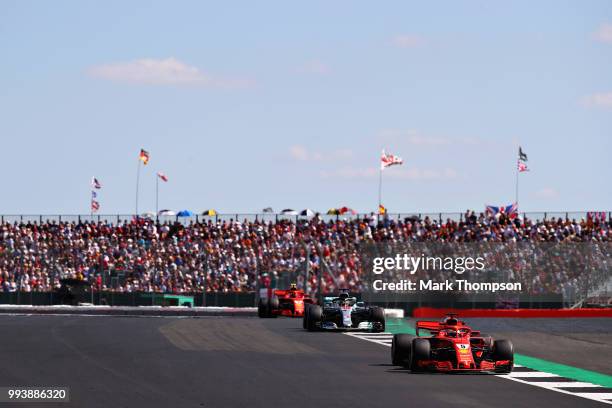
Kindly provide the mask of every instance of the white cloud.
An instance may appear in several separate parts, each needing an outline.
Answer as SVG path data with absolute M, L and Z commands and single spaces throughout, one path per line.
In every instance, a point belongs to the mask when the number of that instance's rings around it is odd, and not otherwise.
M 88 71 L 89 75 L 94 77 L 113 81 L 139 84 L 158 85 L 179 85 L 194 86 L 217 87 L 241 87 L 250 85 L 251 81 L 237 78 L 228 78 L 214 77 L 194 66 L 189 65 L 175 58 L 171 57 L 164 59 L 140 59 L 132 61 L 104 64 L 92 67 Z
M 290 156 L 295 159 L 301 161 L 306 161 L 310 158 L 308 150 L 303 146 L 297 145 L 290 147 L 289 152 Z
M 612 109 L 612 92 L 605 93 L 598 93 L 586 96 L 582 100 L 582 105 L 589 107 L 595 107 L 607 109 Z
M 546 187 L 536 192 L 535 195 L 536 197 L 544 199 L 553 199 L 558 197 L 559 196 L 559 192 L 555 189 L 551 187 Z
M 607 23 L 603 23 L 599 28 L 594 34 L 594 38 L 597 40 L 601 42 L 608 43 L 612 44 L 612 24 Z
M 320 75 L 324 75 L 329 74 L 330 70 L 329 66 L 325 63 L 319 60 L 313 60 L 306 63 L 298 68 L 298 72 L 303 73 Z
M 458 172 L 451 168 L 438 169 L 400 168 L 396 167 L 384 171 L 384 177 L 389 179 L 418 181 L 421 180 L 452 180 L 458 178 Z M 360 179 L 373 179 L 378 177 L 379 173 L 379 169 L 374 167 L 362 168 L 356 168 L 347 167 L 332 171 L 321 171 L 319 175 L 323 178 L 332 179 L 359 180 Z
M 419 47 L 425 45 L 425 38 L 415 35 L 405 34 L 395 36 L 392 40 L 392 44 L 397 47 L 404 48 L 414 48 Z
M 347 159 L 352 157 L 353 153 L 350 149 L 342 149 L 334 151 L 323 153 L 316 151 L 311 151 L 307 148 L 301 145 L 294 145 L 289 148 L 289 155 L 294 159 L 300 161 L 327 161 Z

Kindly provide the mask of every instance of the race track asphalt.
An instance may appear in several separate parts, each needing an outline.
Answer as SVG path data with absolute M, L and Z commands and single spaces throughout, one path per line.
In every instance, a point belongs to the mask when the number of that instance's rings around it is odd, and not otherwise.
M 338 333 L 309 333 L 302 330 L 299 319 L 264 319 L 236 317 L 169 318 L 90 317 L 86 316 L 0 316 L 0 386 L 69 386 L 71 391 L 71 403 L 22 403 L 10 405 L 18 407 L 272 407 L 492 407 L 596 407 L 604 404 L 488 375 L 413 374 L 389 365 L 389 348 Z

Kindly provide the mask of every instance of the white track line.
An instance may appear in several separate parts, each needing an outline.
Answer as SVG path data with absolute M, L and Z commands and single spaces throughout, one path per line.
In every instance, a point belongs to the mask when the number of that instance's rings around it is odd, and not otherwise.
M 571 395 L 576 395 L 585 398 L 591 399 L 598 400 L 603 402 L 612 403 L 612 401 L 605 401 L 607 400 L 611 400 L 612 398 L 612 393 L 574 393 Z
M 559 388 L 572 388 L 585 387 L 602 388 L 598 385 L 579 381 L 571 382 L 552 382 L 526 381 L 521 378 L 548 378 L 561 377 L 555 374 L 538 371 L 516 371 L 509 374 L 495 375 L 495 377 L 514 381 L 530 385 L 565 394 L 592 400 L 612 405 L 612 393 L 582 392 L 573 392 L 561 389 Z M 356 338 L 389 347 L 391 347 L 393 334 L 385 332 L 383 333 L 352 333 L 348 332 L 343 334 Z M 521 365 L 515 364 L 514 367 L 522 367 Z
M 560 377 L 558 375 L 550 373 L 537 371 L 523 372 L 518 371 L 520 372 L 513 372 L 509 374 L 504 375 L 508 377 L 519 378 L 536 378 L 543 377 L 541 378 Z
M 601 388 L 601 386 L 599 385 L 583 382 L 545 382 L 529 381 L 529 385 L 530 384 L 538 386 L 545 388 L 554 388 L 561 387 L 559 388 L 590 387 L 597 388 L 597 387 Z

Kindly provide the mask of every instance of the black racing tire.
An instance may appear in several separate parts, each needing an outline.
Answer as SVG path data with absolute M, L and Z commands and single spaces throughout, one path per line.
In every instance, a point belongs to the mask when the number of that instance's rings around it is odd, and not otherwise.
M 431 347 L 430 343 L 428 339 L 420 338 L 416 338 L 411 341 L 412 343 L 410 361 L 410 367 L 411 371 L 416 372 L 425 371 L 418 364 L 419 361 L 424 360 L 431 360 Z
M 269 308 L 268 299 L 266 298 L 260 298 L 258 304 L 258 317 L 261 318 L 265 318 L 269 317 Z
M 495 371 L 499 373 L 511 373 L 513 366 L 514 356 L 513 343 L 509 340 L 495 340 L 493 343 L 493 361 L 510 360 L 510 365 L 498 368 Z
M 395 334 L 393 337 L 391 350 L 392 364 L 395 366 L 402 366 L 409 369 L 412 344 L 412 336 L 405 334 Z
M 322 309 L 319 305 L 314 305 L 309 308 L 307 323 L 307 331 L 315 331 L 319 329 L 322 318 Z
M 370 307 L 370 321 L 375 324 L 376 328 L 371 331 L 375 332 L 385 332 L 385 316 L 384 309 L 380 307 Z
M 307 329 L 307 321 L 309 313 L 309 309 L 311 306 L 311 304 L 305 304 L 304 307 L 303 323 L 303 329 Z
M 279 300 L 277 297 L 273 296 L 273 297 L 269 299 L 269 317 L 273 318 L 277 318 L 279 314 L 274 313 L 274 311 L 278 311 L 280 307 Z

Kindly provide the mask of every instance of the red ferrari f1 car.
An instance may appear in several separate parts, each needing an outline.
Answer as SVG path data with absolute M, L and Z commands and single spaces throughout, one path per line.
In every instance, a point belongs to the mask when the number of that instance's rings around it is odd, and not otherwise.
M 314 300 L 306 295 L 302 290 L 297 289 L 297 285 L 293 284 L 288 290 L 281 290 L 268 288 L 260 290 L 260 298 L 258 304 L 258 316 L 261 318 L 274 318 L 278 316 L 299 317 L 303 317 L 306 305 L 314 303 Z
M 414 372 L 430 371 L 447 372 L 468 372 L 472 371 L 483 372 L 508 373 L 512 371 L 514 356 L 512 343 L 508 340 L 494 340 L 489 336 L 482 336 L 480 331 L 473 330 L 462 321 L 454 314 L 448 314 L 440 322 L 430 321 L 416 321 L 416 337 L 406 334 L 394 334 L 392 342 L 392 365 L 404 366 Z M 420 337 L 420 332 L 424 330 L 429 332 L 429 336 Z

